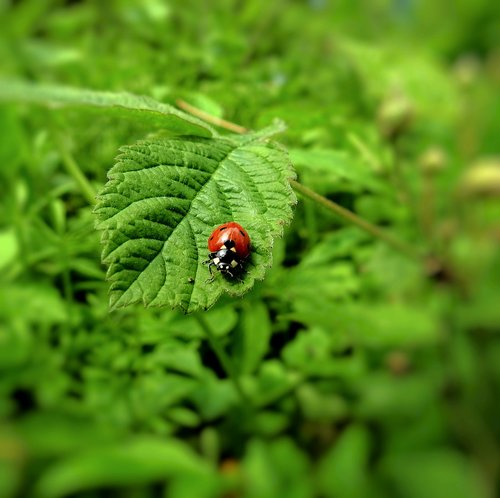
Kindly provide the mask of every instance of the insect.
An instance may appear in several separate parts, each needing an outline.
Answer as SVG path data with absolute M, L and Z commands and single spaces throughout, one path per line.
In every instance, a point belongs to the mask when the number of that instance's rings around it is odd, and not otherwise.
M 209 259 L 204 263 L 207 264 L 212 275 L 212 265 L 224 275 L 233 278 L 242 270 L 244 261 L 250 255 L 250 237 L 244 228 L 236 222 L 227 222 L 215 228 L 208 240 Z

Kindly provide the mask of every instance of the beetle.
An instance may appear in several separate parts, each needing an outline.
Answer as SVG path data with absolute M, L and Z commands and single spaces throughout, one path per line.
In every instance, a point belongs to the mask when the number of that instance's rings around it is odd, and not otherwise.
M 246 230 L 238 223 L 231 221 L 218 226 L 213 231 L 208 240 L 209 259 L 203 263 L 207 264 L 212 275 L 212 265 L 225 276 L 233 278 L 243 269 L 244 262 L 249 255 L 251 250 L 251 243 L 250 238 Z

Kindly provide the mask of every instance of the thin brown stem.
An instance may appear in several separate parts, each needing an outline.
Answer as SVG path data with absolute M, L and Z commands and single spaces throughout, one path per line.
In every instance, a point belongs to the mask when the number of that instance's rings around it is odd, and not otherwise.
M 249 131 L 249 130 L 241 126 L 231 122 L 215 116 L 209 114 L 200 109 L 195 107 L 181 99 L 177 99 L 176 103 L 180 108 L 201 119 L 216 126 L 224 128 L 231 131 L 239 134 L 243 134 Z
M 392 247 L 402 253 L 414 259 L 420 259 L 420 255 L 413 247 L 381 229 L 334 202 L 324 197 L 296 181 L 291 179 L 291 184 L 294 189 L 301 194 L 333 212 L 343 219 L 356 226 L 373 236 L 385 242 Z

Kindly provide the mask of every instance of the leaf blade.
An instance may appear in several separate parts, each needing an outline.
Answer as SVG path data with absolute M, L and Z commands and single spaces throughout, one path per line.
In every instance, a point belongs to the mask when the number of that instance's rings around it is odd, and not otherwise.
M 105 486 L 127 486 L 162 481 L 184 475 L 194 478 L 205 478 L 210 475 L 209 467 L 187 446 L 177 440 L 161 440 L 145 436 L 139 436 L 129 441 L 101 447 L 97 446 L 68 457 L 52 465 L 37 483 L 37 489 L 39 496 L 55 497 Z
M 142 142 L 122 149 L 122 153 L 109 173 L 109 181 L 102 191 L 96 211 L 103 234 L 103 261 L 109 265 L 108 277 L 111 281 L 111 307 L 115 308 L 139 302 L 147 306 L 165 306 L 178 307 L 187 312 L 209 308 L 224 291 L 239 296 L 252 287 L 254 279 L 263 279 L 265 267 L 269 265 L 273 238 L 281 234 L 283 225 L 290 220 L 295 197 L 287 180 L 293 175 L 285 150 L 273 143 L 265 142 L 259 137 L 252 141 L 227 138 L 208 139 L 192 137 L 188 139 L 160 139 Z M 207 256 L 207 239 L 214 227 L 229 220 L 237 221 L 250 231 L 253 247 L 244 281 L 229 281 L 218 277 L 209 287 L 205 282 L 210 273 L 202 264 Z
M 140 121 L 152 126 L 165 129 L 175 135 L 190 135 L 210 137 L 217 134 L 212 127 L 203 121 L 170 105 L 159 102 L 149 97 L 125 92 L 108 92 L 53 85 L 35 84 L 24 81 L 14 80 L 2 80 L 0 84 L 0 101 L 33 103 L 50 106 L 72 106 L 105 111 L 108 115 L 113 114 L 120 118 L 126 118 L 136 121 Z

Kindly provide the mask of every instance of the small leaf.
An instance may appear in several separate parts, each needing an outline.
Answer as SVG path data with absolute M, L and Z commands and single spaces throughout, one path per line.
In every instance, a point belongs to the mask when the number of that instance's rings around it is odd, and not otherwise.
M 108 182 L 101 193 L 96 210 L 103 233 L 103 261 L 109 266 L 108 277 L 111 281 L 111 306 L 115 308 L 141 302 L 146 306 L 172 306 L 190 312 L 211 307 L 223 291 L 238 296 L 249 290 L 256 279 L 263 279 L 265 268 L 270 265 L 273 238 L 282 234 L 283 225 L 289 222 L 295 197 L 288 182 L 292 173 L 286 152 L 276 144 L 264 141 L 276 128 L 257 135 L 225 138 L 158 139 L 123 148 L 116 165 L 110 170 Z M 252 252 L 245 264 L 244 279 L 225 279 L 219 274 L 212 283 L 206 283 L 210 275 L 203 261 L 207 259 L 207 240 L 215 226 L 231 220 L 236 221 L 246 228 L 252 240 Z
M 216 134 L 211 126 L 197 118 L 177 109 L 170 105 L 159 102 L 149 97 L 131 94 L 125 92 L 115 93 L 52 85 L 34 84 L 22 81 L 2 80 L 0 84 L 0 101 L 30 102 L 44 105 L 73 106 L 92 108 L 104 108 L 102 112 L 108 115 L 113 112 L 119 117 L 127 118 L 166 130 L 177 135 L 192 135 L 208 137 Z
M 126 486 L 135 485 L 157 481 L 164 481 L 168 478 L 184 474 L 189 474 L 194 478 L 207 476 L 209 472 L 208 467 L 190 448 L 179 441 L 171 440 L 162 440 L 143 436 L 134 439 L 127 443 L 93 448 L 57 462 L 47 469 L 36 487 L 40 496 L 54 497 L 61 496 L 80 491 L 108 486 Z
M 386 192 L 386 187 L 376 176 L 374 172 L 366 165 L 342 151 L 327 149 L 292 149 L 289 151 L 292 162 L 300 172 L 310 175 L 312 181 L 324 187 L 326 180 L 337 190 L 346 189 L 356 191 L 368 190 L 375 192 Z
M 485 488 L 477 469 L 472 460 L 450 447 L 437 448 L 420 451 L 390 453 L 382 460 L 381 467 L 383 478 L 387 479 L 393 487 L 395 496 L 404 496 L 410 498 L 439 498 L 445 496 L 452 496 L 458 498 L 485 498 L 492 495 Z M 421 483 L 425 483 L 424 487 Z
M 4 270 L 3 269 L 9 266 L 16 257 L 19 251 L 18 242 L 15 232 L 14 227 L 0 231 L 0 269 Z
M 192 394 L 192 401 L 196 408 L 197 413 L 205 420 L 213 420 L 226 414 L 238 401 L 238 395 L 232 382 L 227 379 L 218 379 L 213 375 L 207 373 L 205 379 L 199 383 L 199 388 Z
M 243 307 L 241 314 L 241 322 L 237 330 L 235 341 L 235 356 L 238 360 L 236 366 L 239 372 L 242 374 L 252 373 L 258 366 L 262 358 L 268 352 L 270 336 L 272 332 L 268 309 L 260 300 L 256 302 L 250 302 L 248 306 Z
M 41 283 L 13 283 L 8 285 L 4 284 L 0 287 L 0 302 L 2 305 L 0 308 L 0 324 L 2 320 L 15 321 L 19 318 L 19 310 L 23 309 L 23 320 L 27 323 L 48 325 L 59 324 L 65 322 L 68 316 L 64 302 L 57 290 L 47 284 Z
M 267 442 L 257 439 L 250 440 L 242 464 L 245 486 L 244 496 L 248 498 L 273 498 L 277 497 L 298 498 L 309 498 L 313 496 L 312 481 L 310 474 L 310 465 L 304 453 L 295 442 L 288 438 L 281 438 L 271 442 Z
M 357 425 L 351 425 L 342 434 L 336 443 L 323 458 L 319 466 L 318 479 L 319 485 L 325 496 L 329 497 L 350 498 L 370 496 L 367 479 L 368 475 L 367 470 L 371 443 L 369 434 L 365 427 Z
M 364 368 L 362 357 L 358 354 L 348 358 L 334 357 L 337 330 L 335 335 L 329 332 L 332 328 L 324 330 L 319 328 L 312 328 L 308 331 L 301 331 L 294 340 L 285 346 L 282 355 L 285 362 L 288 366 L 308 376 L 321 377 L 334 377 L 350 379 L 358 378 L 363 374 Z
M 284 396 L 288 392 L 295 388 L 301 380 L 301 374 L 291 370 L 287 370 L 283 364 L 277 360 L 268 360 L 260 364 L 257 376 L 253 377 L 250 392 L 254 391 L 255 405 L 262 407 L 273 403 Z

